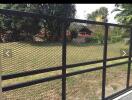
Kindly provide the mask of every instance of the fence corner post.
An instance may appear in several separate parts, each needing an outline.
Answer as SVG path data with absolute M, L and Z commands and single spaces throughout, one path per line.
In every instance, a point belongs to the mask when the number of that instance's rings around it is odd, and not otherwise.
M 63 65 L 62 70 L 62 100 L 66 100 L 66 50 L 67 44 L 66 37 L 66 33 L 65 26 L 64 28 L 65 23 L 63 23 L 62 28 L 63 35 L 62 48 L 62 67 Z
M 129 47 L 129 51 L 128 64 L 127 75 L 127 79 L 126 88 L 129 88 L 130 80 L 130 76 L 131 66 L 131 62 L 132 50 L 132 28 L 130 28 L 130 36 Z
M 105 93 L 106 79 L 106 72 L 107 58 L 107 52 L 108 38 L 108 31 L 109 27 L 106 23 L 104 26 L 105 26 L 104 39 L 104 44 L 103 57 L 103 64 L 102 77 L 102 100 L 106 99 L 105 98 Z
M 1 58 L 0 60 L 0 100 L 2 100 L 2 69 L 1 62 Z

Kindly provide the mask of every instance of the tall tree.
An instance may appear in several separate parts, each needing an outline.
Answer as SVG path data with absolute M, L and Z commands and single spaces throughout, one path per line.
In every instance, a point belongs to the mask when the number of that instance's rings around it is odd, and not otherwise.
M 111 12 L 113 12 L 117 11 L 115 12 L 119 11 L 118 12 L 115 17 L 115 18 L 119 23 L 124 24 L 132 24 L 132 4 L 116 4 L 115 6 L 117 7 Z
M 74 18 L 75 14 L 76 11 L 75 6 L 74 4 L 44 4 L 46 5 L 41 5 L 41 12 L 44 14 L 52 16 L 56 16 L 70 18 Z M 54 36 L 60 37 L 66 29 L 70 26 L 70 22 L 63 20 L 51 18 L 47 18 L 45 22 L 45 23 L 47 27 L 50 32 L 51 35 L 56 35 Z
M 1 19 L 1 24 L 3 24 L 4 28 L 12 30 L 14 34 L 15 34 L 19 35 L 20 31 L 24 31 L 25 33 L 29 33 L 31 35 L 35 35 L 40 29 L 43 26 L 47 27 L 47 28 L 50 32 L 51 35 L 55 35 L 60 36 L 61 34 L 60 30 L 62 30 L 62 24 L 66 24 L 64 26 L 65 28 L 63 29 L 65 29 L 71 24 L 67 22 L 63 23 L 58 19 L 48 18 L 44 19 L 27 17 L 8 16 L 3 16 L 3 15 L 0 17 L 4 19 L 2 21 Z M 73 18 L 74 18 L 75 14 L 75 5 L 71 4 L 7 4 L 5 5 L 4 5 L 3 9 L 8 9 L 21 11 L 32 12 L 54 16 L 66 17 Z
M 8 15 L 1 15 L 2 17 L 3 18 L 1 23 L 2 23 L 4 28 L 7 30 L 13 31 L 12 32 L 12 37 L 13 41 L 18 41 L 20 36 L 20 33 L 23 32 L 24 32 L 26 36 L 25 38 L 29 38 L 31 39 L 33 35 L 35 35 L 40 30 L 40 26 L 39 25 L 40 19 L 37 18 L 25 17 L 12 16 Z M 39 6 L 35 4 L 29 7 L 27 4 L 7 4 L 5 5 L 4 5 L 3 9 L 8 9 L 20 11 L 33 12 L 35 12 L 39 10 L 38 7 Z
M 118 12 L 115 17 L 115 18 L 119 23 L 128 25 L 132 25 L 132 4 L 116 4 L 115 6 L 117 7 L 111 12 L 113 13 L 114 12 Z M 129 37 L 130 35 L 129 36 L 130 30 L 131 29 L 126 28 L 122 30 L 124 31 L 122 35 L 124 37 Z
M 87 15 L 87 20 L 98 21 L 102 22 L 106 22 L 109 20 L 107 19 L 108 13 L 108 9 L 106 7 L 102 7 L 94 11 L 90 14 Z M 96 25 L 92 25 L 91 29 L 95 32 L 93 33 L 97 33 L 95 35 L 98 39 L 100 43 L 103 43 L 104 31 L 104 27 L 102 26 Z
M 102 7 L 96 10 L 90 14 L 87 15 L 87 19 L 89 20 L 96 21 L 107 22 L 108 18 L 107 20 L 108 13 L 108 9 L 106 7 Z

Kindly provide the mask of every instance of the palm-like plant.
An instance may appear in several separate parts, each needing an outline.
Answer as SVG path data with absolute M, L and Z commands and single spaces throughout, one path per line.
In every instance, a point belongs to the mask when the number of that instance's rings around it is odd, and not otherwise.
M 106 7 L 102 7 L 98 9 L 90 14 L 87 15 L 87 19 L 89 20 L 102 22 L 106 22 L 109 20 L 107 19 L 108 13 L 108 9 Z M 100 43 L 103 43 L 103 39 L 104 35 L 103 36 L 104 30 L 103 32 L 104 28 L 103 26 L 93 25 L 92 26 L 92 27 L 95 33 L 96 33 L 96 37 L 97 37 Z
M 108 10 L 106 7 L 102 7 L 98 9 L 90 14 L 87 15 L 87 19 L 90 20 L 94 21 L 107 22 Z

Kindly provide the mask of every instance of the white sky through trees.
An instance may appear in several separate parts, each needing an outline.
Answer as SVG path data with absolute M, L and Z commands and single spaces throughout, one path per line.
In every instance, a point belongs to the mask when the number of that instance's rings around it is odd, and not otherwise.
M 90 13 L 91 13 L 97 9 L 101 8 L 99 7 L 104 7 L 108 8 L 108 14 L 109 12 L 108 18 L 108 22 L 111 23 L 116 23 L 118 22 L 114 19 L 114 15 L 115 16 L 117 12 L 111 13 L 111 11 L 115 8 L 115 4 L 75 4 L 76 6 L 76 18 L 81 19 L 86 19 L 87 18 L 87 14 Z

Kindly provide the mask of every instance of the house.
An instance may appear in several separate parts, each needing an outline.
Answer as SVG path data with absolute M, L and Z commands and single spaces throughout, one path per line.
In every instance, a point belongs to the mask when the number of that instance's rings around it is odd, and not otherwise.
M 92 32 L 93 33 L 92 31 L 85 27 L 81 29 L 80 28 L 78 35 L 78 37 L 73 39 L 73 42 L 80 43 L 85 43 L 87 38 L 92 37 L 93 36 Z

